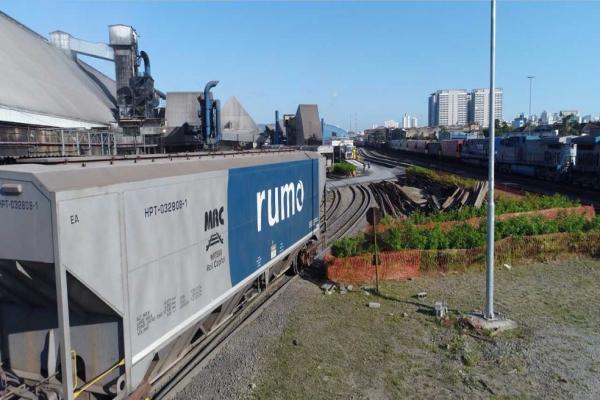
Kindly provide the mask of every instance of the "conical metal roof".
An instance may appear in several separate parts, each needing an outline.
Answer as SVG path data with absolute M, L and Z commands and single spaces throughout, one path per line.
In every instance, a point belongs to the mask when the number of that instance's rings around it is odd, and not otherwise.
M 61 121 L 56 126 L 78 126 L 77 120 L 89 125 L 106 125 L 113 121 L 114 95 L 114 85 L 111 79 L 101 74 L 90 66 L 73 59 L 61 50 L 53 46 L 44 38 L 0 11 L 0 107 L 0 117 L 3 121 L 42 125 L 53 125 L 50 118 Z
M 221 110 L 221 118 L 223 137 L 224 140 L 246 141 L 252 141 L 258 136 L 259 132 L 258 126 L 252 118 L 239 102 L 236 97 L 232 96 L 225 103 Z

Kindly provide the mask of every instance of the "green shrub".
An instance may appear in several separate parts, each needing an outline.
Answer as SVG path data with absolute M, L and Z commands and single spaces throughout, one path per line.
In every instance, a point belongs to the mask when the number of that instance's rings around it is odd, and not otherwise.
M 336 241 L 332 244 L 331 248 L 331 252 L 333 256 L 338 257 L 349 257 L 359 255 L 365 252 L 363 249 L 365 247 L 361 235 L 356 237 L 344 238 Z
M 510 213 L 526 212 L 552 208 L 567 208 L 580 206 L 580 203 L 558 194 L 553 196 L 541 195 L 543 196 L 529 194 L 521 198 L 505 197 L 498 198 L 495 203 L 495 215 Z M 428 214 L 418 211 L 410 215 L 408 219 L 416 225 L 435 222 L 460 221 L 464 221 L 471 218 L 481 218 L 487 216 L 487 207 L 482 207 L 478 209 L 472 206 L 466 206 L 458 210 L 438 211 Z
M 452 227 L 447 233 L 449 244 L 449 248 L 458 249 L 465 249 L 483 246 L 485 243 L 486 237 L 483 231 L 466 224 L 460 224 Z
M 345 161 L 343 161 L 338 163 L 334 164 L 333 171 L 335 174 L 342 175 L 351 175 L 356 169 L 355 165 Z
M 596 232 L 600 233 L 600 216 L 595 216 L 591 221 L 587 222 L 586 226 L 584 230 L 587 231 Z
M 450 240 L 449 236 L 442 231 L 439 225 L 429 231 L 427 240 L 426 249 L 437 250 L 447 249 L 451 247 L 450 244 Z

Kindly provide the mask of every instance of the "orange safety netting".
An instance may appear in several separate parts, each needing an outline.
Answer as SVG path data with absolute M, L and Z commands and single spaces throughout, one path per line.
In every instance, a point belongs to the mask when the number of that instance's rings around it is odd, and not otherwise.
M 433 272 L 463 271 L 471 267 L 481 267 L 485 266 L 486 248 L 484 246 L 470 249 L 424 250 L 411 250 L 384 252 L 380 253 L 379 277 L 380 281 L 388 281 L 401 280 L 417 276 L 422 273 Z M 578 254 L 592 256 L 600 256 L 600 233 L 561 233 L 533 236 L 505 238 L 495 243 L 495 265 L 509 264 L 521 260 L 529 260 L 542 261 L 554 258 L 561 254 Z M 371 264 L 373 259 L 371 254 L 341 258 L 328 257 L 326 261 L 327 265 L 326 274 L 329 280 L 340 283 L 371 283 L 375 282 L 376 275 L 375 266 Z

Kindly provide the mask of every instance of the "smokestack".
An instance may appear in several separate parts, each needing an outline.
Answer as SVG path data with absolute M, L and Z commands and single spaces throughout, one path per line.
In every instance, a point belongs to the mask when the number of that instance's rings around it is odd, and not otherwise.
M 275 126 L 274 131 L 273 144 L 277 144 L 276 145 L 280 144 L 281 130 L 281 128 L 279 122 L 279 112 L 277 109 L 275 112 Z
M 126 98 L 130 93 L 130 81 L 132 77 L 137 76 L 137 33 L 131 26 L 123 25 L 111 25 L 109 28 L 109 46 L 114 50 L 115 73 L 116 79 L 117 99 L 120 116 L 128 115 Z

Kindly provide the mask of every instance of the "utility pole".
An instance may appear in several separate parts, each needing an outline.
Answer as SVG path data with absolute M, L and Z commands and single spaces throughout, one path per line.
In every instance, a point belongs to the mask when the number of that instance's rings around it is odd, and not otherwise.
M 495 320 L 494 307 L 494 250 L 495 240 L 494 236 L 495 218 L 494 185 L 495 151 L 495 71 L 496 56 L 495 54 L 496 28 L 496 0 L 491 0 L 491 24 L 490 47 L 490 81 L 489 102 L 490 106 L 489 111 L 489 141 L 488 184 L 487 236 L 486 280 L 486 304 L 484 318 L 488 320 Z
M 528 123 L 529 129 L 529 134 L 531 134 L 531 125 L 532 119 L 531 121 L 532 113 L 532 83 L 535 76 L 530 76 L 526 77 L 529 79 L 529 115 L 529 125 Z

